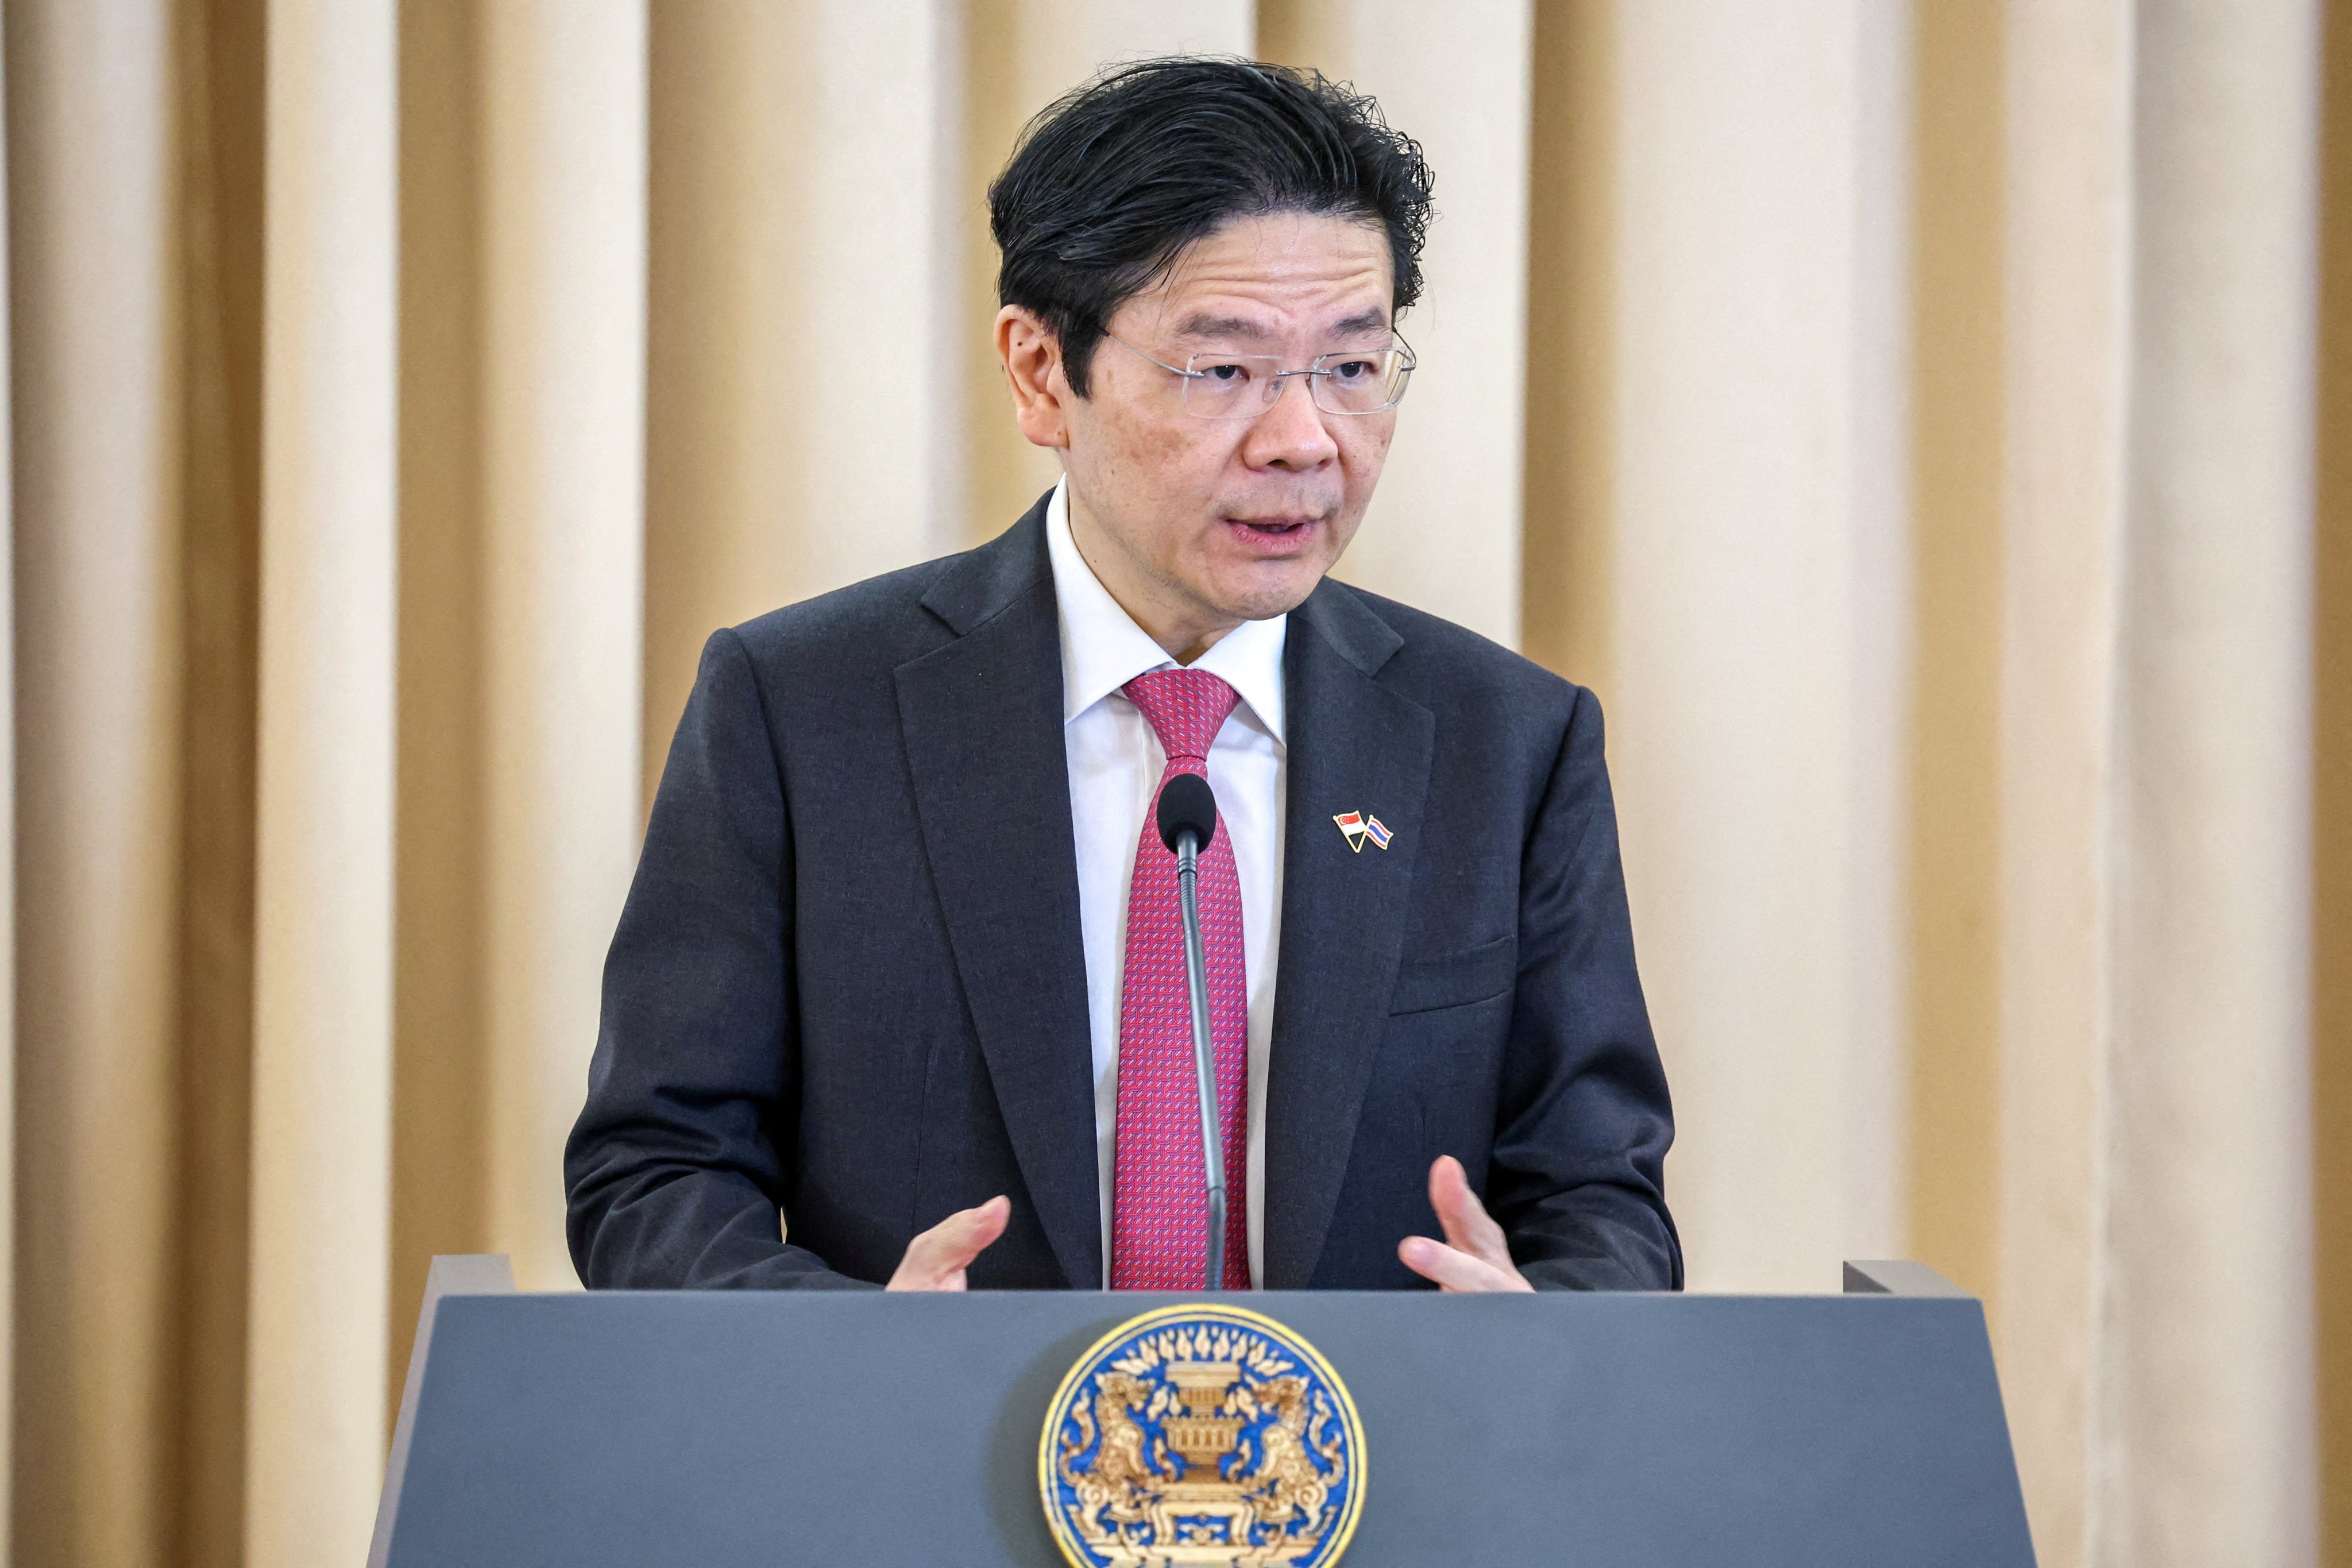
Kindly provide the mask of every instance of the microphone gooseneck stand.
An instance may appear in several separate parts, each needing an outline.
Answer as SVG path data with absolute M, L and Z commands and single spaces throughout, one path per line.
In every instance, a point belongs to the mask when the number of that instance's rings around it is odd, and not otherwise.
M 1203 1289 L 1213 1291 L 1223 1289 L 1226 1237 L 1226 1182 L 1218 1110 L 1204 947 L 1198 905 L 1198 859 L 1201 849 L 1213 837 L 1216 809 L 1213 791 L 1201 775 L 1185 773 L 1169 780 L 1160 795 L 1158 823 L 1162 839 L 1176 855 L 1180 907 L 1185 950 L 1189 1003 L 1202 1129 L 1208 1226 Z

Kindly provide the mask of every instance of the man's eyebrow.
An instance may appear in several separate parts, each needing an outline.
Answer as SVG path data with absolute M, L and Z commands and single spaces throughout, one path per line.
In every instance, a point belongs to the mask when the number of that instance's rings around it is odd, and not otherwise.
M 1213 338 L 1238 337 L 1252 340 L 1262 340 L 1266 334 L 1256 322 L 1244 318 L 1231 316 L 1220 317 L 1195 315 L 1185 321 L 1178 330 L 1178 336 L 1189 338 Z
M 1255 321 L 1235 316 L 1214 317 L 1196 315 L 1186 320 L 1178 330 L 1177 336 L 1187 338 L 1237 338 L 1260 342 L 1268 335 Z M 1387 311 L 1373 307 L 1334 323 L 1330 332 L 1341 336 L 1388 330 L 1391 323 Z

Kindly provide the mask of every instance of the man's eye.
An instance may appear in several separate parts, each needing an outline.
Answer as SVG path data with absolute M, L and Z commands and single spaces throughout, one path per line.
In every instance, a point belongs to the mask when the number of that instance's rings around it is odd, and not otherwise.
M 1200 367 L 1204 374 L 1222 383 L 1235 383 L 1244 381 L 1248 378 L 1248 367 L 1243 364 L 1227 363 L 1211 364 Z
M 1331 374 L 1343 381 L 1349 381 L 1372 378 L 1376 373 L 1376 366 L 1370 361 L 1356 360 L 1344 362 L 1331 367 Z

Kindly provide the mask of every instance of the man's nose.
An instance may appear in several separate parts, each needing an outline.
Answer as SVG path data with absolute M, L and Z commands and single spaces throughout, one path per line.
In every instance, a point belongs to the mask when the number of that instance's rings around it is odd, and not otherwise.
M 1244 456 L 1253 466 L 1304 470 L 1317 468 L 1337 457 L 1337 445 L 1328 426 L 1326 415 L 1314 402 L 1307 375 L 1284 376 L 1274 404 L 1253 422 L 1244 447 Z

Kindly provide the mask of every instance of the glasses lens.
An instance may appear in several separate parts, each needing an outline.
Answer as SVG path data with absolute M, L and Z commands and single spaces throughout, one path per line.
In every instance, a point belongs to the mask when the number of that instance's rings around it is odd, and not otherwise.
M 1404 355 L 1393 350 L 1329 356 L 1319 363 L 1324 374 L 1313 378 L 1318 404 L 1328 411 L 1344 414 L 1368 414 L 1390 407 L 1402 396 L 1411 366 Z
M 1263 410 L 1280 367 L 1278 360 L 1249 356 L 1198 355 L 1190 360 L 1189 368 L 1193 374 L 1184 382 L 1184 402 L 1188 412 L 1201 417 L 1251 416 Z

